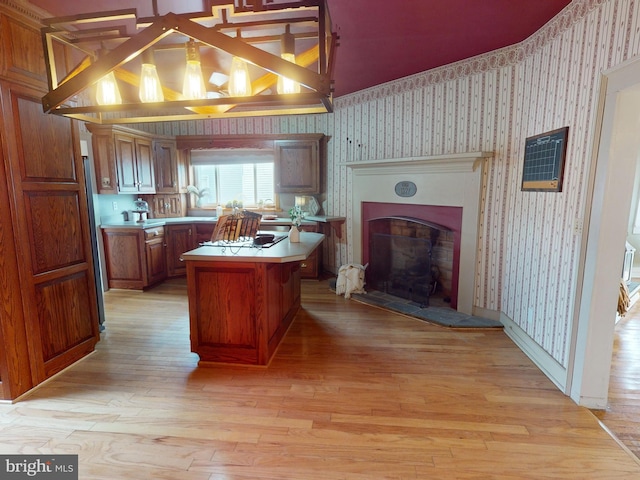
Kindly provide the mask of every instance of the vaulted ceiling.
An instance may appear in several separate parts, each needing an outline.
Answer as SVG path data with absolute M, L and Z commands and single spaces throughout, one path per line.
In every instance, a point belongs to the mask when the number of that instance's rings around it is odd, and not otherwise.
M 327 0 L 334 29 L 340 37 L 334 72 L 335 88 L 334 96 L 338 97 L 386 82 L 521 42 L 531 35 L 569 4 L 569 0 Z M 94 0 L 90 1 L 64 0 L 29 0 L 32 4 L 49 12 L 53 17 L 92 12 L 136 8 L 139 17 L 153 16 L 153 0 Z M 156 0 L 158 12 L 162 14 L 169 12 L 180 13 L 203 11 L 207 0 Z

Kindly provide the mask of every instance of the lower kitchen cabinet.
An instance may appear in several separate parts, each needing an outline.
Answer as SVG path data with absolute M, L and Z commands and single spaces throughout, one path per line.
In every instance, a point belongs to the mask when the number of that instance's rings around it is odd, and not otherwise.
M 141 290 L 164 280 L 167 275 L 167 270 L 164 226 L 143 229 L 121 228 L 116 227 L 103 229 L 103 236 L 108 282 L 109 288 L 137 289 Z
M 192 224 L 178 224 L 176 225 L 168 225 L 165 227 L 166 231 L 166 247 L 167 269 L 167 277 L 173 277 L 186 275 L 186 265 L 181 259 L 181 255 L 185 252 L 192 250 L 197 247 L 195 226 Z
M 103 227 L 103 238 L 109 288 L 135 289 L 140 290 L 158 283 L 168 278 L 186 275 L 186 266 L 181 259 L 182 254 L 196 248 L 202 243 L 210 240 L 215 224 L 213 222 L 177 223 L 143 229 L 127 227 Z M 306 279 L 317 279 L 322 271 L 322 243 L 312 252 L 308 258 L 300 263 L 300 277 Z M 318 228 L 316 224 L 306 224 L 301 227 L 303 231 L 317 232 Z

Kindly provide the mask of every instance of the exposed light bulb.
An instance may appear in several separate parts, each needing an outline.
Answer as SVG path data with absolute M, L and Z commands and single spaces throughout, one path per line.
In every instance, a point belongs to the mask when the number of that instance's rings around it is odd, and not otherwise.
M 232 62 L 229 78 L 229 85 L 228 87 L 230 96 L 250 96 L 252 92 L 251 80 L 249 75 L 248 66 L 246 62 L 242 58 L 234 56 Z
M 279 75 L 277 85 L 277 92 L 280 94 L 291 94 L 300 93 L 301 89 L 300 84 L 297 82 L 281 75 Z M 281 58 L 295 64 L 295 55 L 291 53 L 282 53 Z
M 296 63 L 295 56 L 295 37 L 290 31 L 290 25 L 287 24 L 285 32 L 282 36 L 281 41 L 281 58 L 295 64 Z M 279 74 L 277 84 L 277 92 L 280 94 L 291 94 L 300 93 L 301 88 L 299 83 Z
M 202 99 L 206 97 L 206 89 L 204 79 L 202 74 L 199 51 L 197 46 L 191 38 L 187 44 L 186 50 L 187 54 L 186 68 L 183 86 L 183 97 L 186 99 Z
M 150 49 L 142 53 L 142 64 L 140 77 L 139 94 L 140 100 L 145 103 L 160 102 L 164 101 L 164 97 L 156 66 L 153 60 L 153 53 Z
M 122 100 L 114 73 L 113 71 L 105 75 L 97 82 L 96 91 L 96 100 L 99 105 L 110 105 L 121 104 Z

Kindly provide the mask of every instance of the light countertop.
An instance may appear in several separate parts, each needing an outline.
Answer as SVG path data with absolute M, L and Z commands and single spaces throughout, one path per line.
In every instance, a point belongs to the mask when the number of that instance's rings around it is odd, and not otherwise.
M 190 217 L 158 218 L 150 218 L 143 222 L 129 221 L 125 221 L 122 219 L 115 219 L 103 221 L 100 226 L 102 228 L 134 228 L 143 229 L 168 225 L 192 223 L 217 223 L 217 217 L 199 217 L 194 216 Z M 344 221 L 344 217 L 310 216 L 305 218 L 303 224 L 312 225 L 317 222 L 324 223 L 337 222 Z M 291 226 L 291 220 L 287 217 L 283 217 L 276 220 L 262 220 L 260 225 L 287 226 Z
M 238 245 L 230 244 L 220 246 L 204 245 L 181 255 L 184 261 L 214 261 L 237 262 L 270 263 L 284 263 L 305 260 L 324 239 L 323 234 L 302 231 L 300 235 L 300 242 L 292 243 L 287 237 L 269 248 L 264 248 L 249 246 L 243 247 Z

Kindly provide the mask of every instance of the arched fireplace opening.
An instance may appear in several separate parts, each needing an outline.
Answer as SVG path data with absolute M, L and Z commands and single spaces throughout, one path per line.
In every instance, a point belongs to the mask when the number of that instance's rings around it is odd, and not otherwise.
M 420 219 L 408 217 L 384 217 L 369 220 L 369 249 L 371 253 L 368 267 L 366 271 L 368 288 L 412 301 L 423 307 L 429 306 L 431 296 L 437 293 L 445 302 L 451 302 L 451 285 L 453 257 L 453 232 L 447 227 Z
M 375 290 L 414 302 L 425 307 L 429 306 L 435 297 L 437 305 L 448 305 L 457 310 L 460 254 L 460 233 L 462 217 L 462 209 L 458 207 L 451 207 L 368 202 L 363 202 L 363 263 L 368 263 L 366 274 L 366 282 L 367 290 Z

